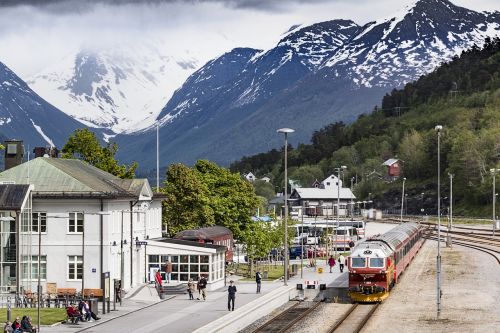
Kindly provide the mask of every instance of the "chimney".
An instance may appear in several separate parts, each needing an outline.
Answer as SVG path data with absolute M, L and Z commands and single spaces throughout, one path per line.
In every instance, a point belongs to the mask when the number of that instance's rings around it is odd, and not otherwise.
M 35 147 L 33 151 L 35 158 L 42 157 L 58 158 L 59 153 L 58 149 L 54 147 L 48 147 Z
M 7 140 L 4 142 L 5 150 L 5 170 L 12 168 L 19 165 L 23 162 L 24 154 L 24 148 L 23 141 L 15 140 Z

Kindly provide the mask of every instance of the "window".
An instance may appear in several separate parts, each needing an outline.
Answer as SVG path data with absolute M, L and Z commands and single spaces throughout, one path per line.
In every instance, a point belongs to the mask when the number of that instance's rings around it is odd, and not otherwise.
M 83 213 L 77 212 L 70 212 L 69 215 L 68 232 L 71 233 L 82 233 L 84 228 L 84 217 Z
M 32 232 L 34 233 L 38 233 L 40 229 L 41 234 L 42 233 L 46 233 L 47 231 L 47 213 L 45 212 L 33 212 L 32 217 Z
M 384 267 L 384 258 L 370 258 L 370 267 L 373 268 L 380 268 Z
M 81 280 L 83 276 L 83 257 L 81 256 L 68 256 L 68 280 Z
M 351 258 L 352 267 L 354 268 L 358 268 L 365 267 L 366 265 L 366 258 Z
M 31 279 L 36 280 L 38 279 L 38 257 L 39 256 L 35 255 L 31 257 L 31 263 L 28 256 L 22 256 L 21 268 L 22 272 L 22 277 L 25 279 L 29 279 L 31 273 Z M 41 273 L 40 278 L 42 280 L 46 280 L 47 264 L 46 255 L 42 255 L 40 258 L 40 269 Z M 31 266 L 31 272 L 29 271 Z

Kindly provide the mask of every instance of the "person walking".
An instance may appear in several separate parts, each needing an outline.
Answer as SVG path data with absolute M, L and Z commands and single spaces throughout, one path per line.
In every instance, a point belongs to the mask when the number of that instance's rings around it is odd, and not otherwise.
M 170 283 L 172 271 L 172 264 L 169 259 L 165 265 L 165 267 L 166 283 Z
M 233 284 L 234 282 L 232 279 L 228 288 L 228 311 L 234 311 L 235 301 L 235 297 L 237 290 L 236 286 Z
M 332 268 L 335 266 L 336 262 L 334 258 L 332 257 L 334 256 L 330 256 L 329 261 L 328 259 L 328 264 L 330 269 L 330 273 L 332 273 Z
M 206 291 L 207 281 L 204 275 L 202 275 L 199 280 L 198 283 L 198 290 L 200 294 L 203 298 L 203 300 L 206 300 Z M 200 299 L 199 297 L 198 300 Z
M 257 270 L 256 275 L 257 292 L 256 292 L 257 294 L 261 293 L 261 286 L 262 276 L 259 270 L 258 272 Z
M 194 282 L 192 278 L 190 278 L 187 285 L 187 290 L 189 295 L 189 299 L 192 300 L 194 299 L 193 293 L 195 289 L 194 288 Z
M 342 273 L 344 269 L 344 265 L 346 260 L 344 256 L 341 254 L 338 259 L 340 271 Z

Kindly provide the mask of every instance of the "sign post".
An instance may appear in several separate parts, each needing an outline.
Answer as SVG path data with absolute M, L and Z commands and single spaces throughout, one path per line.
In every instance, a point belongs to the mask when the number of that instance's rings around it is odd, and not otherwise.
M 110 290 L 111 286 L 110 281 L 110 272 L 103 272 L 102 275 L 103 287 L 102 285 L 103 293 L 103 300 L 102 298 L 103 306 L 103 314 L 108 313 L 110 312 Z M 107 313 L 106 311 L 106 302 L 107 303 Z

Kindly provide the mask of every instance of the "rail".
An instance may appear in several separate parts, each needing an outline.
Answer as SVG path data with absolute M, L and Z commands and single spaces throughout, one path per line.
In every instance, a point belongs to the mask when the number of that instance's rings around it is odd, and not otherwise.
M 377 303 L 375 304 L 353 304 L 339 320 L 329 329 L 328 333 L 334 333 L 332 332 L 341 333 L 359 333 L 365 326 L 373 314 L 377 309 L 381 303 Z
M 302 302 L 293 305 L 293 306 L 287 309 L 275 317 L 269 320 L 259 327 L 253 331 L 253 333 L 264 332 L 282 333 L 285 332 L 298 322 L 304 318 L 310 313 L 316 309 L 322 302 Z M 309 306 L 305 307 L 300 306 L 307 303 L 311 303 Z

